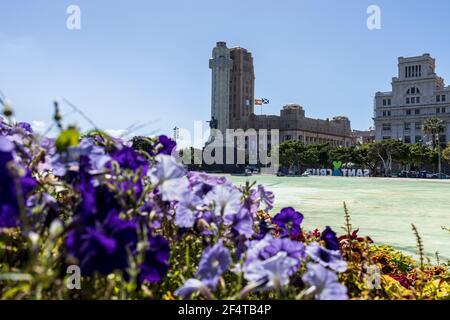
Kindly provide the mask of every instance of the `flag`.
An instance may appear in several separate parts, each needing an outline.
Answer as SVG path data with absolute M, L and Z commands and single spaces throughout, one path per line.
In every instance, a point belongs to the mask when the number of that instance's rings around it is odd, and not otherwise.
M 268 104 L 270 103 L 269 99 L 263 98 L 259 99 L 255 99 L 255 105 L 263 105 Z

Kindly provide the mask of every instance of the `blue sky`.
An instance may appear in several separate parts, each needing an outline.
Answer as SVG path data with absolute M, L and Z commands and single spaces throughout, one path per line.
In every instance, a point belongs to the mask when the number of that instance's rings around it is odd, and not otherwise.
M 396 75 L 397 57 L 429 53 L 437 59 L 437 73 L 450 81 L 450 44 L 448 40 L 450 1 L 377 1 L 354 0 L 342 1 L 285 0 L 167 1 L 139 0 L 117 1 L 95 0 L 19 0 L 1 0 L 0 8 L 0 88 L 12 102 L 18 120 L 51 122 L 52 102 L 55 97 L 65 97 L 79 107 L 101 128 L 120 130 L 138 122 L 146 125 L 138 133 L 171 133 L 174 126 L 193 130 L 194 120 L 208 121 L 210 116 L 210 71 L 207 64 L 216 41 L 226 41 L 229 46 L 242 46 L 253 52 L 256 77 L 256 96 L 269 98 L 271 102 L 264 112 L 276 115 L 285 103 L 295 102 L 305 106 L 307 116 L 321 118 L 343 115 L 349 116 L 355 129 L 365 129 L 372 125 L 372 105 L 374 92 L 390 90 L 390 79 Z M 66 8 L 71 4 L 80 5 L 82 30 L 70 32 L 66 27 Z M 366 28 L 367 8 L 371 3 L 381 7 L 382 29 L 371 31 Z M 68 114 L 66 123 L 78 123 L 86 130 L 87 124 L 76 114 Z

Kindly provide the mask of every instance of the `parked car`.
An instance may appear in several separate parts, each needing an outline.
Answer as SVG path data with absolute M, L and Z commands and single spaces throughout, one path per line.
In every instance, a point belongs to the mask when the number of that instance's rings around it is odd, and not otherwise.
M 437 173 L 435 174 L 434 174 L 430 177 L 433 179 L 450 179 L 450 176 L 443 173 Z

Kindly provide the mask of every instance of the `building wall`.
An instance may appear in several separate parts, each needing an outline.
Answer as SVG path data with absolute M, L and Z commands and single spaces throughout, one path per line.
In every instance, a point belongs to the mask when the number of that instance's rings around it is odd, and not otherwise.
M 392 79 L 392 91 L 388 92 L 377 92 L 374 101 L 374 109 L 375 141 L 389 138 L 402 140 L 406 143 L 428 142 L 429 137 L 426 136 L 422 130 L 422 125 L 425 120 L 432 117 L 438 117 L 446 123 L 446 129 L 441 138 L 444 142 L 449 141 L 450 137 L 450 101 L 450 87 L 445 87 L 443 79 L 435 74 L 435 60 L 428 53 L 420 56 L 405 58 L 401 56 L 398 60 L 398 75 Z
M 230 125 L 229 121 L 230 107 L 229 97 L 230 95 L 230 80 L 231 70 L 233 62 L 230 56 L 230 49 L 227 47 L 225 42 L 218 42 L 212 53 L 212 58 L 209 62 L 209 66 L 212 71 L 212 81 L 211 104 L 211 124 L 213 128 L 218 129 L 223 133 Z
M 233 66 L 230 77 L 230 122 L 232 123 L 250 115 L 254 113 L 254 88 L 255 78 L 252 53 L 243 48 L 237 47 L 235 48 L 231 48 L 230 52 L 230 56 L 233 61 Z

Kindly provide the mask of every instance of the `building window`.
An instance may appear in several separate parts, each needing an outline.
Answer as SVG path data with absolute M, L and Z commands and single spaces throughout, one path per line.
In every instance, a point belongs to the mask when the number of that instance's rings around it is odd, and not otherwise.
M 436 109 L 436 113 L 439 113 L 437 114 L 441 113 L 441 108 L 439 107 L 437 108 Z
M 420 97 L 416 97 L 416 103 L 420 103 L 421 100 Z
M 383 131 L 387 131 L 391 130 L 391 124 L 389 123 L 384 123 L 382 126 Z
M 415 122 L 415 130 L 421 130 L 422 129 L 422 125 L 421 122 Z
M 442 113 L 446 113 L 446 107 L 442 107 L 441 112 Z
M 405 136 L 404 139 L 404 143 L 409 144 L 411 143 L 411 137 L 409 136 Z
M 415 137 L 415 143 L 422 143 L 422 136 L 418 135 L 416 136 Z
M 420 115 L 420 109 L 415 109 L 415 115 Z
M 406 99 L 406 104 L 410 104 L 410 99 L 408 96 Z
M 442 95 L 441 99 L 444 103 L 446 100 L 446 95 Z
M 407 110 L 406 111 L 406 115 L 411 115 L 411 110 L 409 109 Z
M 442 96 L 438 95 L 436 97 L 436 102 L 440 102 L 441 101 L 441 97 Z
M 389 136 L 383 136 L 383 140 L 388 140 L 392 138 Z
M 388 106 L 392 105 L 391 104 L 391 99 L 388 99 L 387 102 Z
M 409 131 L 411 128 L 411 123 L 404 123 L 404 130 L 405 130 Z
M 411 104 L 412 104 L 416 103 L 416 99 L 417 98 L 413 97 L 411 99 Z

